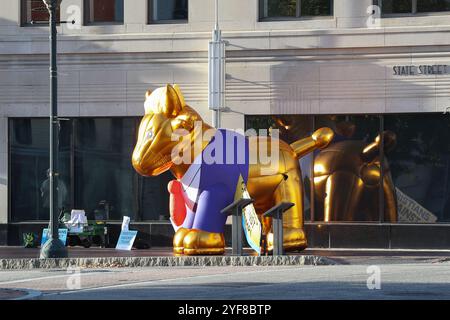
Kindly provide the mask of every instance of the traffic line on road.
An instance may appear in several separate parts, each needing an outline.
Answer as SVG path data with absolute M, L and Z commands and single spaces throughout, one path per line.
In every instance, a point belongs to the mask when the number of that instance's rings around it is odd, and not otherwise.
M 100 290 L 105 290 L 121 288 L 128 287 L 133 287 L 141 285 L 148 285 L 157 283 L 162 282 L 168 282 L 182 280 L 203 279 L 215 277 L 220 277 L 227 276 L 231 274 L 236 274 L 236 272 L 228 272 L 228 273 L 194 276 L 186 276 L 174 278 L 166 279 L 159 279 L 147 281 L 132 282 L 128 283 L 112 285 L 104 286 L 93 287 L 82 289 L 77 290 L 63 291 L 55 293 L 44 294 L 44 296 L 48 296 L 63 295 L 77 293 L 93 291 Z M 239 275 L 253 274 L 258 273 L 263 273 L 286 272 L 287 267 L 279 270 L 266 270 L 256 271 L 242 272 L 238 272 Z M 303 268 L 308 268 L 311 266 L 300 266 Z M 348 275 L 352 277 L 356 275 L 354 275 Z M 273 285 L 272 283 L 267 285 Z
M 0 282 L 0 285 L 7 285 L 23 283 L 30 282 L 45 280 L 55 279 L 69 277 L 73 276 L 73 272 L 71 273 L 70 273 L 59 275 L 31 278 L 23 279 Z M 100 272 L 81 272 L 80 274 L 81 276 L 96 275 L 103 273 L 103 272 L 98 271 Z M 109 271 L 112 272 L 119 272 L 117 271 Z

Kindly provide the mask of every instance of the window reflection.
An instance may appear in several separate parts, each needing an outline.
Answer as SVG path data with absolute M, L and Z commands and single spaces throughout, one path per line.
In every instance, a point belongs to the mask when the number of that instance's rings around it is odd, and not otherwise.
M 335 132 L 335 136 L 331 144 L 326 149 L 315 151 L 314 168 L 314 195 L 315 203 L 314 217 L 315 221 L 380 221 L 380 192 L 384 192 L 381 186 L 381 166 L 378 146 L 374 144 L 380 132 L 380 116 L 361 116 L 347 115 L 343 116 L 333 115 L 315 116 L 315 128 L 329 127 Z M 395 204 L 390 204 L 394 207 L 385 209 L 386 219 L 393 220 L 390 216 L 395 216 Z M 388 173 L 387 161 L 385 163 L 385 173 Z M 392 192 L 393 186 L 387 192 Z
M 139 122 L 137 118 L 81 118 L 61 122 L 59 155 L 59 186 L 58 205 L 67 209 L 85 209 L 89 219 L 95 219 L 95 212 L 103 212 L 102 220 L 120 220 L 126 215 L 131 217 L 134 221 L 167 220 L 169 216 L 167 184 L 173 178 L 170 172 L 157 177 L 144 178 L 137 175 L 131 165 L 130 157 L 136 141 L 136 131 Z M 10 178 L 11 196 L 10 209 L 12 221 L 17 222 L 42 220 L 46 222 L 49 218 L 49 183 L 47 172 L 49 165 L 49 123 L 47 119 L 28 119 L 10 119 L 10 143 L 11 163 Z
M 448 0 L 417 0 L 417 12 L 437 12 L 450 11 L 450 1 Z
M 391 14 L 408 13 L 412 13 L 413 11 L 412 0 L 380 0 L 383 14 Z
M 329 16 L 333 15 L 333 0 L 259 0 L 260 14 L 260 18 L 295 18 L 313 16 Z
M 75 178 L 75 207 L 84 209 L 88 214 L 94 212 L 101 202 L 106 202 L 110 205 L 109 220 L 120 220 L 124 216 L 135 218 L 136 209 L 133 205 L 133 195 L 136 191 L 133 184 L 134 174 L 131 167 L 130 156 L 134 146 L 134 119 L 127 119 L 95 118 L 97 119 L 75 119 Z
M 169 212 L 169 197 L 167 188 L 168 182 L 174 179 L 173 175 L 169 171 L 157 177 L 146 177 L 138 176 L 139 184 L 138 201 L 139 211 L 141 215 L 141 220 L 148 221 L 169 220 L 170 215 Z
M 89 23 L 110 23 L 112 22 L 119 23 L 123 22 L 124 12 L 124 5 L 123 0 L 85 0 L 85 20 Z
M 22 24 L 25 25 L 29 25 L 33 22 L 44 22 L 49 20 L 49 14 L 46 6 L 42 0 L 21 0 L 21 4 Z M 60 19 L 60 11 L 57 7 L 57 14 L 56 18 L 58 22 Z
M 391 115 L 385 116 L 385 128 L 396 132 L 398 141 L 397 146 L 389 156 L 394 183 L 398 191 L 399 222 L 421 223 L 444 222 L 450 221 L 450 146 L 448 142 L 450 138 L 450 116 L 438 114 L 416 114 L 414 115 Z
M 150 22 L 157 22 L 179 20 L 188 20 L 188 0 L 149 0 L 149 18 Z
M 300 160 L 303 184 L 305 220 L 320 221 L 354 221 L 414 223 L 431 223 L 450 222 L 450 118 L 447 114 L 423 114 L 375 115 L 272 116 L 246 116 L 246 128 L 279 130 L 280 138 L 290 143 L 310 135 L 314 130 L 325 126 L 333 129 L 336 133 L 333 143 L 328 147 Z M 108 203 L 109 220 L 121 220 L 124 215 L 132 217 L 134 221 L 167 220 L 169 214 L 167 184 L 173 178 L 169 172 L 157 177 L 145 178 L 137 175 L 131 165 L 130 157 L 136 141 L 136 132 L 139 122 L 137 118 L 80 118 L 61 122 L 59 154 L 60 192 L 59 207 L 85 209 L 90 219 L 96 209 Z M 49 119 L 29 119 L 17 118 L 9 120 L 10 166 L 10 209 L 12 221 L 49 220 L 47 171 L 49 167 Z M 368 174 L 376 180 L 369 181 L 370 187 L 362 194 L 354 215 L 349 215 L 349 210 L 338 210 L 337 216 L 327 215 L 324 205 L 324 191 L 317 187 L 328 178 L 331 163 L 333 172 L 355 168 L 355 150 L 359 151 L 374 143 L 381 130 L 380 120 L 384 120 L 384 185 L 394 184 L 394 192 L 388 193 L 376 179 L 381 167 L 380 151 L 375 148 L 363 160 L 369 165 L 358 171 L 356 175 Z M 338 150 L 339 159 L 331 161 L 318 161 L 333 150 Z M 396 203 L 398 217 L 393 219 L 389 210 L 391 202 Z M 352 193 L 351 183 L 341 186 L 345 193 Z M 381 202 L 384 210 L 378 210 Z
M 333 1 L 327 0 L 301 0 L 301 10 L 300 15 L 303 16 L 327 16 L 332 15 Z
M 49 167 L 49 122 L 45 119 L 15 119 L 10 121 L 10 155 L 11 159 L 10 168 L 10 174 L 11 200 L 10 204 L 12 221 L 17 222 L 31 220 L 49 220 L 49 183 L 47 174 Z M 58 210 L 64 207 L 66 208 L 70 206 L 70 159 L 69 151 L 70 147 L 70 124 L 66 122 L 61 122 L 61 135 L 59 150 L 59 183 L 58 187 L 61 191 L 58 200 Z
M 422 13 L 443 12 L 450 11 L 450 1 L 448 0 L 389 0 L 374 0 L 374 5 L 381 6 L 383 14 L 409 14 Z

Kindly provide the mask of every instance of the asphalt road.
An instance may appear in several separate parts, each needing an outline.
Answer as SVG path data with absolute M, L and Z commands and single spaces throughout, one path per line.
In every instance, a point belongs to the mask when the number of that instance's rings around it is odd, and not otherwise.
M 87 299 L 91 300 L 100 299 L 207 299 L 231 300 L 236 299 L 262 300 L 267 299 L 387 299 L 441 299 L 450 300 L 450 262 L 444 260 L 440 262 L 388 264 L 380 264 L 368 270 L 369 264 L 361 264 L 326 266 L 278 267 L 208 267 L 198 268 L 186 267 L 126 269 L 80 270 L 46 270 L 22 271 L 0 271 L 0 288 L 40 290 L 43 294 L 43 299 Z M 380 289 L 369 289 L 367 284 L 369 278 L 369 285 L 376 286 L 379 278 Z

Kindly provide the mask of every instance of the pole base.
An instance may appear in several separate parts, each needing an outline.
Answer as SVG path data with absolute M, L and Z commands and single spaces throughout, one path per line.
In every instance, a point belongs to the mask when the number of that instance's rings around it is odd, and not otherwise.
M 67 249 L 60 239 L 54 239 L 50 238 L 42 247 L 40 253 L 40 259 L 57 258 L 66 258 L 68 257 L 68 253 Z

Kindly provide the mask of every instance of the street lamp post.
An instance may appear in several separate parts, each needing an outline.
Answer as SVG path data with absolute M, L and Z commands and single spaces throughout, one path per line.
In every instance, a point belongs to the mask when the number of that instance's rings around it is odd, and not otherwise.
M 221 124 L 221 112 L 225 107 L 225 76 L 226 43 L 223 41 L 221 31 L 219 27 L 219 2 L 216 0 L 215 3 L 215 28 L 214 26 L 212 41 L 209 42 L 208 61 L 208 103 L 209 107 L 213 112 L 213 126 L 216 128 L 220 128 Z
M 63 258 L 68 256 L 67 250 L 65 246 L 59 238 L 59 223 L 58 200 L 58 157 L 59 135 L 58 104 L 57 106 L 57 28 L 56 30 L 57 20 L 56 12 L 62 0 L 43 0 L 49 12 L 50 42 L 50 171 L 49 175 L 50 189 L 50 226 L 48 240 L 41 249 L 40 258 Z

